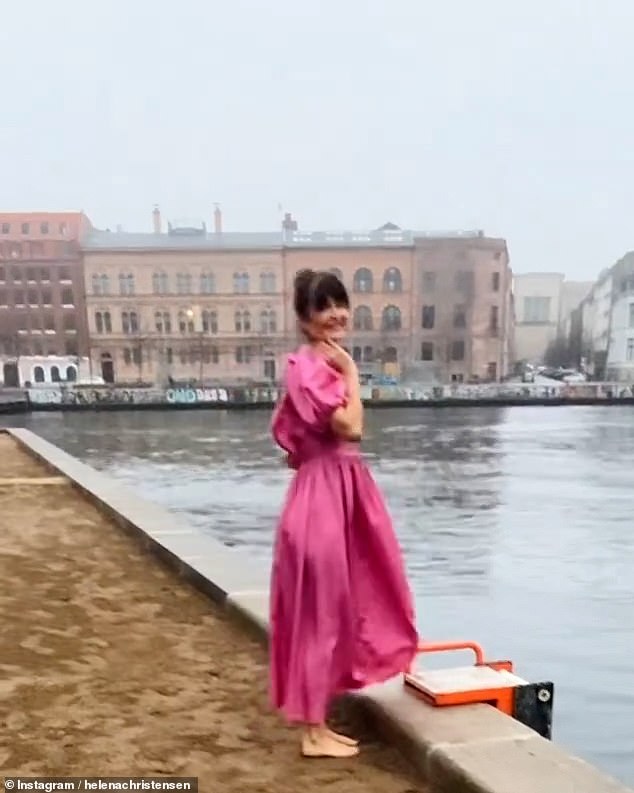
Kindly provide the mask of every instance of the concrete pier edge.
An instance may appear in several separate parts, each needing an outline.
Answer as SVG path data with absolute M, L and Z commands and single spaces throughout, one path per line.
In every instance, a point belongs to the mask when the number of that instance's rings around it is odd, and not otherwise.
M 486 704 L 455 708 L 432 708 L 419 700 L 397 679 L 348 696 L 347 705 L 370 718 L 386 739 L 394 743 L 410 760 L 425 781 L 438 793 L 634 793 L 630 789 Z M 260 563 L 256 563 L 238 549 L 228 548 L 191 525 L 181 517 L 139 497 L 127 487 L 85 464 L 26 429 L 0 428 L 0 432 L 11 435 L 22 448 L 56 474 L 63 475 L 98 508 L 167 564 L 237 619 L 262 641 L 266 641 L 268 630 L 268 570 Z

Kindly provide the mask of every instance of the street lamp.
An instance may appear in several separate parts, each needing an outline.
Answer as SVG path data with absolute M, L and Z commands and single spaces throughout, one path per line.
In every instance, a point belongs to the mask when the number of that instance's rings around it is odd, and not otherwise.
M 201 389 L 203 385 L 203 334 L 202 325 L 199 331 L 195 331 L 196 325 L 195 318 L 198 313 L 198 325 L 201 326 L 200 310 L 195 311 L 193 308 L 190 308 L 185 312 L 189 323 L 190 321 L 194 326 L 194 332 L 198 335 L 199 373 L 199 378 L 198 378 Z

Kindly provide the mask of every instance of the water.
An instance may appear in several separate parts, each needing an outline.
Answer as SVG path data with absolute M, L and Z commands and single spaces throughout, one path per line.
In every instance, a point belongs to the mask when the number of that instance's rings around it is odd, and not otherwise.
M 416 597 L 422 634 L 430 638 L 472 638 L 483 643 L 489 656 L 515 659 L 518 673 L 531 680 L 555 680 L 555 740 L 630 785 L 634 780 L 634 409 L 626 407 L 425 410 L 410 409 L 371 411 L 364 448 L 393 513 Z M 78 457 L 134 486 L 141 494 L 185 515 L 220 539 L 269 561 L 274 522 L 290 475 L 270 441 L 266 413 L 227 413 L 210 411 L 91 414 L 44 414 L 10 420 L 14 425 L 24 424 Z

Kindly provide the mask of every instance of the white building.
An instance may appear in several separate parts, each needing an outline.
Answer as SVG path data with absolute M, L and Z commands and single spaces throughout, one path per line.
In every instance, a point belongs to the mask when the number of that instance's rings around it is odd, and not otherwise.
M 35 387 L 42 385 L 83 382 L 97 382 L 96 378 L 91 378 L 89 358 L 81 358 L 74 356 L 21 356 L 0 358 L 0 387 Z

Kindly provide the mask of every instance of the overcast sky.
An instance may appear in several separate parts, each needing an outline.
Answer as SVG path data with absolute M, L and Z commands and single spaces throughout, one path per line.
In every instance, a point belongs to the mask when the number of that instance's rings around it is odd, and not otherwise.
M 507 239 L 514 271 L 555 270 L 574 278 L 592 278 L 634 245 L 634 0 L 289 0 L 23 0 L 4 3 L 0 17 L 0 207 L 8 209 L 84 209 L 97 226 L 150 231 L 152 205 L 158 202 L 165 218 L 211 219 L 214 202 L 221 202 L 226 230 L 269 230 L 279 226 L 278 205 L 294 213 L 303 229 L 373 228 L 389 220 L 412 229 L 480 228 Z

